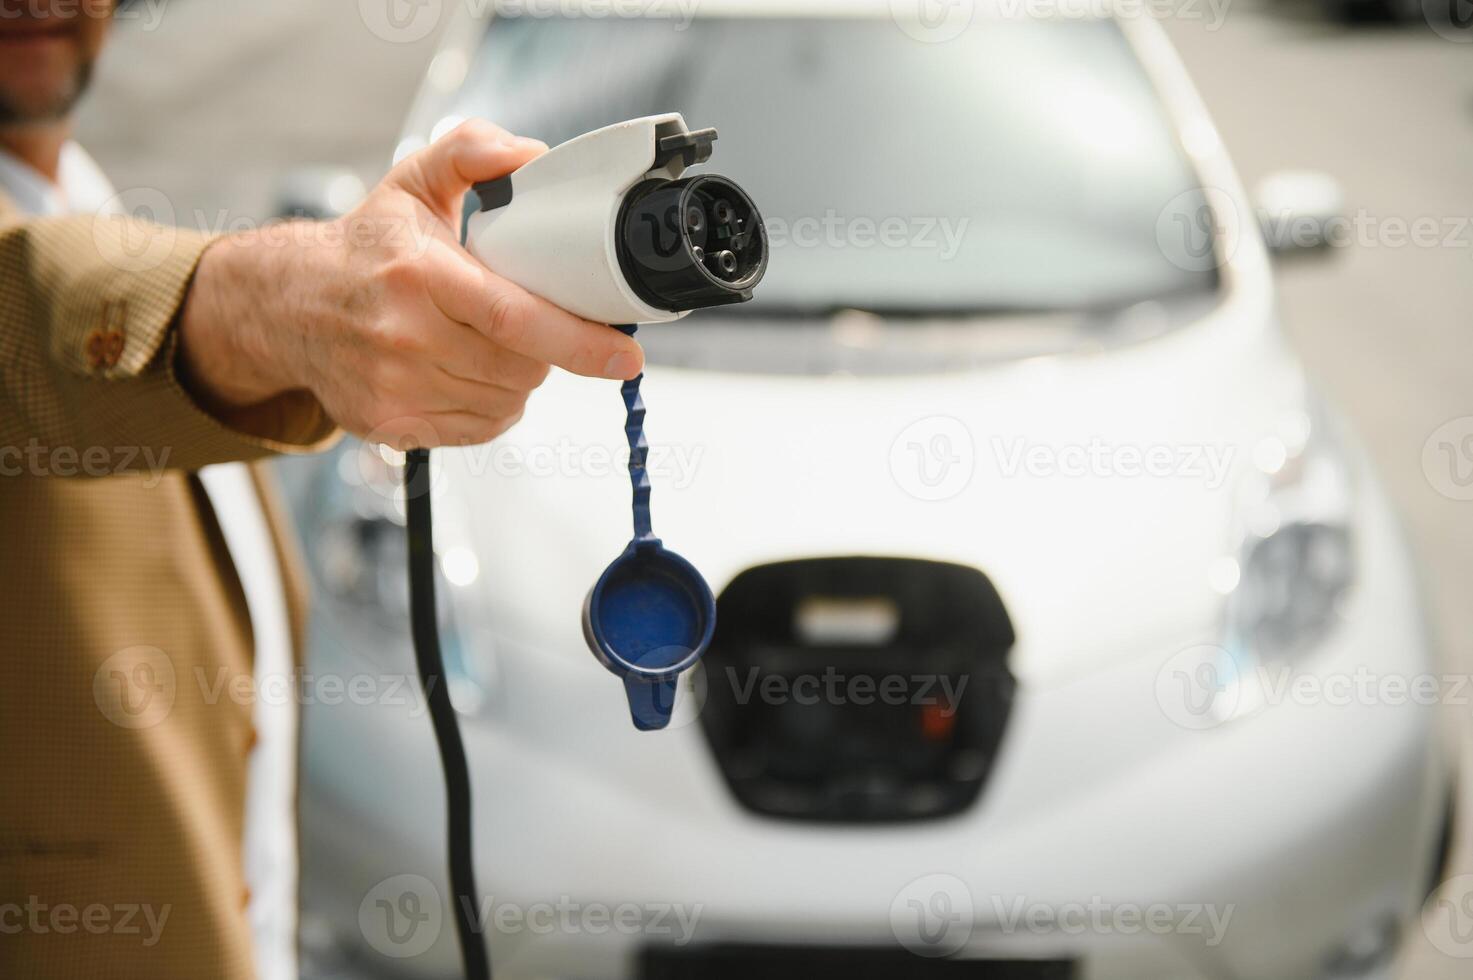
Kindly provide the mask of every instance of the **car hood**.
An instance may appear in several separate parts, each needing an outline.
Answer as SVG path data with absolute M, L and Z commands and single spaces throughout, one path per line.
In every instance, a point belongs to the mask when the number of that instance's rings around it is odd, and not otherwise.
M 1252 317 L 1225 307 L 1198 325 L 1141 345 L 1082 356 L 1048 357 L 954 373 L 866 378 L 734 374 L 653 366 L 644 380 L 655 532 L 703 571 L 717 593 L 742 570 L 758 564 L 805 557 L 865 555 L 923 558 L 976 566 L 993 580 L 1009 610 L 1018 638 L 1011 664 L 1019 679 L 1042 684 L 1127 656 L 1216 638 L 1222 601 L 1211 580 L 1214 564 L 1234 554 L 1234 499 L 1255 445 L 1305 406 L 1302 375 L 1262 310 Z M 616 384 L 557 374 L 536 394 L 523 422 L 496 443 L 447 453 L 439 489 L 452 512 L 437 534 L 440 551 L 463 544 L 479 556 L 481 573 L 471 589 L 500 634 L 582 653 L 577 620 L 585 591 L 631 536 L 621 397 Z

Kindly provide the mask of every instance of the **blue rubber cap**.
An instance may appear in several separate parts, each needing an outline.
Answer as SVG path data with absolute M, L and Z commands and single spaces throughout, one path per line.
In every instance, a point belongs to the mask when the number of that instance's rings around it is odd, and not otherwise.
M 635 728 L 646 731 L 666 728 L 673 712 L 679 673 L 694 666 L 709 645 L 715 629 L 716 604 L 710 587 L 691 563 L 663 546 L 652 530 L 650 505 L 651 487 L 647 468 L 648 444 L 644 430 L 646 409 L 641 394 L 642 375 L 624 382 L 620 392 L 626 408 L 625 431 L 630 451 L 629 468 L 632 491 L 633 540 L 602 574 L 585 599 L 582 625 L 588 646 L 604 666 L 622 678 Z M 625 324 L 616 328 L 632 336 L 637 327 Z
M 694 666 L 709 645 L 715 628 L 715 598 L 703 577 L 687 560 L 664 548 L 657 538 L 637 539 L 606 569 L 589 593 L 583 609 L 584 634 L 591 650 L 604 666 L 623 680 L 633 722 L 641 730 L 662 729 L 668 724 L 673 710 L 678 674 Z

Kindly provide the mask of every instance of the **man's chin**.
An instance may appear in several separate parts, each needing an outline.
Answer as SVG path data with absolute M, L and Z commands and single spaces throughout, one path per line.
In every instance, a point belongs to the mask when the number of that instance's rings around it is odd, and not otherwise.
M 91 75 L 91 64 L 78 67 L 71 77 L 58 84 L 12 91 L 0 83 L 0 127 L 9 127 L 46 124 L 62 120 L 69 115 L 87 88 Z

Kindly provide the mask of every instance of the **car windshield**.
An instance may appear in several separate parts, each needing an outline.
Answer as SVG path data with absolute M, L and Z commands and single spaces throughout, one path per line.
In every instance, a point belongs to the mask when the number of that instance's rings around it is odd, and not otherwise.
M 787 315 L 855 309 L 890 314 L 953 316 L 1025 311 L 1101 311 L 1168 297 L 1214 292 L 1215 273 L 1181 268 L 1158 245 L 1158 222 L 1168 201 L 1180 211 L 1180 195 L 1201 192 L 1150 83 L 1116 24 L 1099 20 L 981 22 L 947 43 L 919 43 L 887 19 L 697 18 L 682 28 L 667 20 L 520 16 L 494 20 L 467 81 L 461 112 L 483 116 L 554 144 L 618 120 L 678 110 L 692 127 L 717 126 L 720 136 L 710 168 L 743 184 L 763 211 L 773 250 L 768 274 L 747 314 Z

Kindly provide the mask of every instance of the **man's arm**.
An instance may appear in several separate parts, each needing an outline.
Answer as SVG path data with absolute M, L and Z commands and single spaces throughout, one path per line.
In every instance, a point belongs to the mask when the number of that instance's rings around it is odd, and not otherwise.
M 547 149 L 480 121 L 466 123 L 433 145 L 401 162 L 355 211 L 335 223 L 274 228 L 270 237 L 321 236 L 318 245 L 271 244 L 266 234 L 227 238 L 205 252 L 181 326 L 181 364 L 186 380 L 222 415 L 249 410 L 294 391 L 310 392 L 343 427 L 379 441 L 425 446 L 488 441 L 519 419 L 528 394 L 543 382 L 551 364 L 585 376 L 628 380 L 643 370 L 639 345 L 616 330 L 576 317 L 487 270 L 458 244 L 462 199 L 474 183 L 508 174 Z
M 0 446 L 147 451 L 168 466 L 185 468 L 321 446 L 338 424 L 358 434 L 397 444 L 436 445 L 486 441 L 513 424 L 552 363 L 591 377 L 628 378 L 643 367 L 639 347 L 617 331 L 573 317 L 480 266 L 456 242 L 461 198 L 473 183 L 506 174 L 546 148 L 483 123 L 469 123 L 397 166 L 356 211 L 337 222 L 288 224 L 212 241 L 192 233 L 116 218 L 39 220 L 0 228 Z

